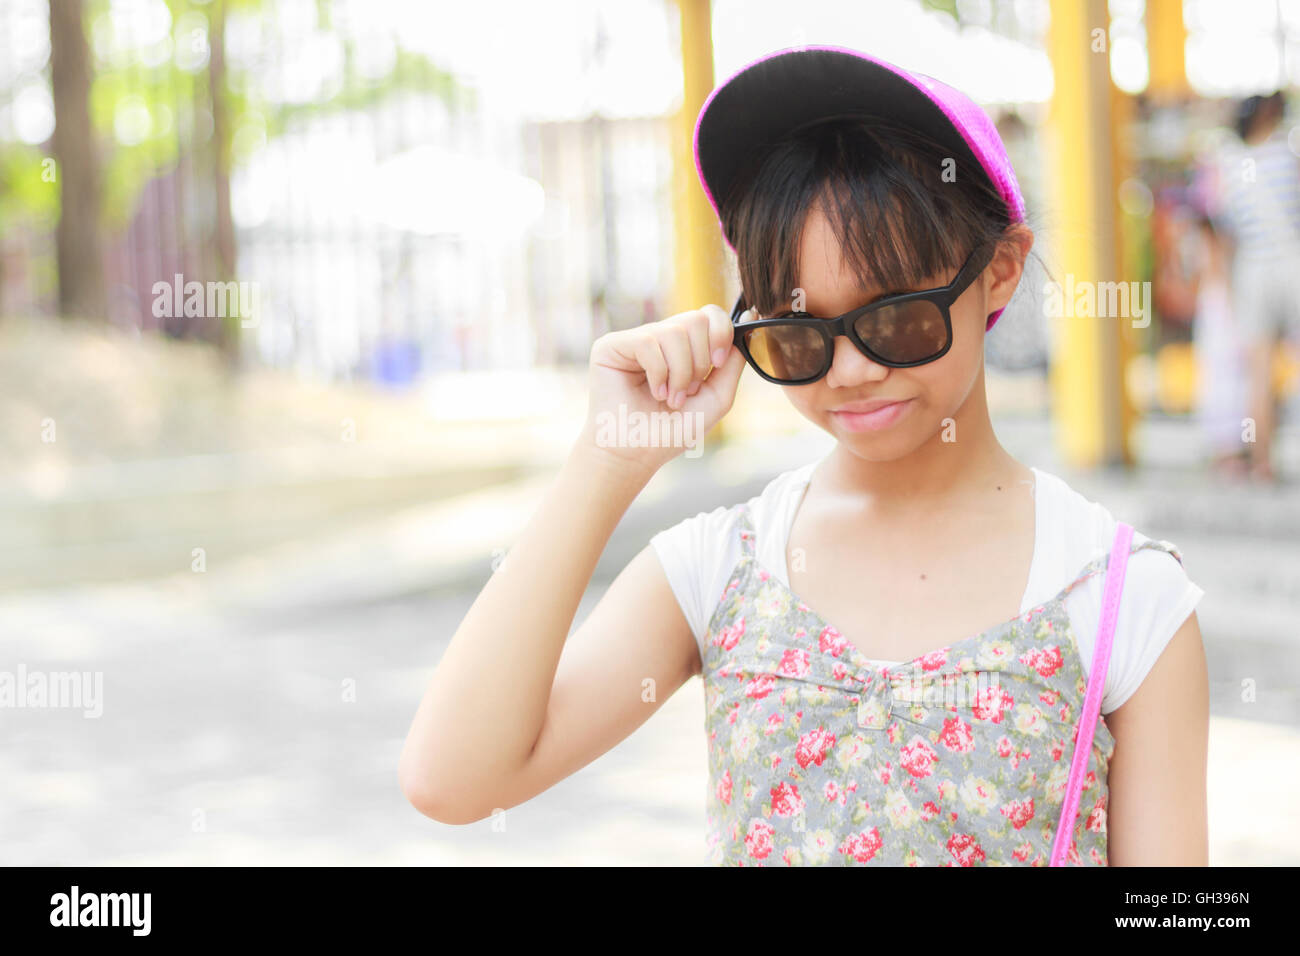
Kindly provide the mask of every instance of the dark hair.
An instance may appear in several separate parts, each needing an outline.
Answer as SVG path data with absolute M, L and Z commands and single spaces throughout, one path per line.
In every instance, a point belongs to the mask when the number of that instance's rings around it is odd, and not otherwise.
M 978 243 L 1001 240 L 1011 223 L 1006 204 L 983 170 L 952 156 L 953 151 L 910 129 L 867 115 L 844 115 L 810 122 L 750 161 L 721 205 L 722 224 L 734 243 L 743 298 L 765 316 L 784 308 L 798 283 L 800 238 L 810 209 L 820 202 L 842 243 L 842 254 L 864 290 L 874 284 L 884 294 L 916 289 L 927 275 L 955 270 Z
M 1245 141 L 1261 116 L 1270 117 L 1274 115 L 1281 116 L 1284 111 L 1284 97 L 1280 89 L 1266 95 L 1253 95 L 1238 101 L 1234 125 L 1239 138 Z

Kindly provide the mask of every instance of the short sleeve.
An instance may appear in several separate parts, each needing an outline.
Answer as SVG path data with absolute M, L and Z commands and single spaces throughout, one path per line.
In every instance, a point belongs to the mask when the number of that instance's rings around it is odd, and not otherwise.
M 703 642 L 710 619 L 724 591 L 741 553 L 738 531 L 741 505 L 702 512 L 652 536 L 650 542 L 658 557 L 670 586 L 703 654 Z
M 1134 552 L 1129 557 L 1103 693 L 1101 713 L 1105 715 L 1119 708 L 1135 693 L 1173 636 L 1192 613 L 1204 592 L 1189 576 L 1177 557 L 1167 551 L 1145 548 Z M 1100 610 L 1104 589 L 1105 573 L 1097 573 L 1070 595 L 1070 618 L 1078 621 L 1081 632 L 1077 636 L 1085 671 L 1090 673 L 1100 619 Z

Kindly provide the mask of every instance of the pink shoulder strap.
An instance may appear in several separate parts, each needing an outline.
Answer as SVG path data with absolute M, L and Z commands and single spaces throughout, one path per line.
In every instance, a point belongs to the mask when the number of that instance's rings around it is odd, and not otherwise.
M 1062 866 L 1071 845 L 1082 783 L 1091 753 L 1094 733 L 1099 716 L 1101 700 L 1134 528 L 1130 525 L 1119 521 L 1106 570 L 1104 593 L 1099 627 L 1083 711 L 1079 722 L 1064 802 L 1050 858 L 1050 866 Z

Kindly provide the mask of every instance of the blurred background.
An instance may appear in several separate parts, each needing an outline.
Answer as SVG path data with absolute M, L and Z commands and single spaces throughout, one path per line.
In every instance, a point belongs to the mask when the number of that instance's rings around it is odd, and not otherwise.
M 739 285 L 691 160 L 693 122 L 710 90 L 746 62 L 781 47 L 827 43 L 860 49 L 959 87 L 988 110 L 1020 175 L 1037 243 L 1017 295 L 986 341 L 988 392 L 1000 440 L 1021 461 L 1056 473 L 1149 536 L 1174 541 L 1205 596 L 1198 608 L 1211 670 L 1211 864 L 1300 864 L 1300 493 L 1300 317 L 1277 339 L 1261 336 L 1241 263 L 1268 274 L 1294 274 L 1298 253 L 1300 2 L 1276 0 L 911 0 L 781 3 L 764 0 L 487 0 L 0 0 L 0 672 L 100 674 L 103 710 L 0 707 L 0 864 L 584 863 L 697 865 L 703 861 L 706 771 L 701 686 L 693 679 L 623 745 L 492 826 L 447 827 L 418 816 L 397 789 L 397 755 L 428 676 L 462 617 L 552 479 L 586 415 L 585 364 L 594 337 L 713 302 L 729 310 Z M 575 624 L 652 534 L 700 511 L 741 500 L 829 447 L 774 387 L 746 373 L 733 411 L 705 440 L 703 455 L 664 467 L 627 513 L 606 550 Z M 1110 321 L 1044 309 L 1046 283 L 1130 282 L 1142 309 Z

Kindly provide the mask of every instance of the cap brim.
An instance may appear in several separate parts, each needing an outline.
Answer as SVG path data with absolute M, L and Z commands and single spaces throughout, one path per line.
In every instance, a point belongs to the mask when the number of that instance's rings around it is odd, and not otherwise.
M 748 161 L 792 130 L 810 121 L 855 110 L 900 122 L 952 149 L 960 167 L 967 163 L 984 172 L 977 156 L 939 106 L 907 75 L 891 65 L 857 52 L 831 47 L 801 47 L 778 51 L 746 66 L 713 91 L 698 116 L 694 135 L 694 150 L 699 176 L 716 214 Z

